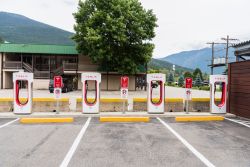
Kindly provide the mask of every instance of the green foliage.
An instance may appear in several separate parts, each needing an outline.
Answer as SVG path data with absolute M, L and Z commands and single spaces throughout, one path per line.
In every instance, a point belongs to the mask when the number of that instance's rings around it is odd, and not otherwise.
M 167 79 L 168 84 L 172 84 L 174 81 L 174 77 L 172 73 L 170 73 L 168 77 L 168 81 Z
M 160 73 L 160 70 L 157 70 L 151 69 L 147 72 L 150 73 Z
M 156 17 L 151 10 L 145 10 L 138 0 L 87 0 L 85 1 L 79 1 L 78 12 L 74 14 L 76 20 L 76 24 L 74 27 L 76 33 L 73 38 L 76 42 L 78 51 L 83 54 L 89 56 L 94 63 L 98 63 L 105 69 L 111 71 L 117 71 L 122 74 L 127 73 L 127 74 L 136 73 L 138 65 L 144 65 L 150 61 L 154 47 L 154 45 L 150 42 L 155 36 L 154 30 L 156 26 Z
M 195 80 L 195 86 L 199 86 L 198 87 L 202 86 L 202 82 L 200 74 L 198 73 Z
M 193 78 L 193 75 L 189 72 L 188 71 L 184 73 L 184 78 Z
M 198 74 L 200 75 L 201 81 L 203 81 L 203 78 L 201 70 L 198 68 L 196 68 L 193 73 L 193 78 L 196 79 Z
M 184 84 L 184 77 L 182 76 L 180 76 L 178 80 L 178 86 L 182 87 Z

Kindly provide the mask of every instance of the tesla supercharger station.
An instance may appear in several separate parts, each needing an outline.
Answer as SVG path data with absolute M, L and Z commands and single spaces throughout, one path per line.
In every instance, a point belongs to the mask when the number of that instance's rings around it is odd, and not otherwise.
M 100 88 L 101 78 L 101 74 L 99 73 L 94 73 L 86 72 L 81 74 L 81 80 L 83 85 L 82 90 L 83 95 L 82 98 L 82 113 L 99 113 L 100 94 Z M 94 83 L 95 92 L 94 93 L 94 99 L 90 100 L 88 98 L 88 81 L 93 81 Z
M 210 75 L 210 112 L 213 113 L 226 113 L 227 93 L 227 89 L 228 81 L 227 75 Z M 217 90 L 220 89 L 221 91 L 221 97 L 219 102 L 216 102 L 216 90 Z
M 153 73 L 155 74 L 147 74 L 147 78 L 148 92 L 147 101 L 148 113 L 164 113 L 164 106 L 165 88 L 164 84 L 165 82 L 165 74 L 157 73 Z M 159 97 L 154 97 L 154 95 L 157 96 Z
M 14 93 L 14 113 L 17 114 L 31 114 L 32 110 L 32 105 L 33 87 L 33 73 L 21 72 L 15 72 L 17 73 L 13 73 L 13 77 Z M 27 96 L 25 101 L 21 100 L 20 97 L 20 93 L 26 93 L 24 92 L 20 92 L 20 90 L 21 86 L 25 86 L 27 90 Z

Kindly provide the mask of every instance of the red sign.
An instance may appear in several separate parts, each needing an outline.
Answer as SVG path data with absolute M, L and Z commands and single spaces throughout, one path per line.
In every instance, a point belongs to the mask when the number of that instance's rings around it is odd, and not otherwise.
M 185 78 L 185 87 L 188 88 L 192 88 L 192 80 L 193 82 L 192 78 Z
M 54 76 L 54 88 L 62 88 L 63 86 L 62 77 L 60 76 Z
M 121 77 L 121 88 L 126 89 L 128 89 L 129 81 L 129 77 L 125 76 L 123 77 Z

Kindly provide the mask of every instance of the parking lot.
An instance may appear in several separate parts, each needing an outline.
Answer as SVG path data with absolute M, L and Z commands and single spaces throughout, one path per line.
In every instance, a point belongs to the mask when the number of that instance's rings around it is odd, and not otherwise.
M 76 117 L 74 123 L 67 124 L 63 123 L 51 124 L 20 124 L 18 119 L 0 118 L 0 166 L 92 166 L 153 166 L 250 166 L 250 128 L 234 122 L 226 120 L 215 122 L 193 122 L 181 123 L 175 122 L 174 118 L 151 118 L 150 123 L 101 123 L 97 117 L 90 118 L 84 117 Z

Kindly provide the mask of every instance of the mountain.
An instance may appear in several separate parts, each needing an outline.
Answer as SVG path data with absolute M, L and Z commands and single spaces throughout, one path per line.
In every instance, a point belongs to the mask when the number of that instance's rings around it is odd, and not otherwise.
M 165 61 L 184 67 L 193 69 L 198 68 L 200 68 L 202 72 L 210 73 L 210 67 L 207 66 L 210 64 L 211 64 L 211 52 L 212 52 L 211 48 L 202 48 L 204 49 L 197 50 L 185 51 L 178 53 L 170 55 L 160 59 L 161 60 Z M 225 51 L 224 46 L 220 45 L 216 47 L 215 48 L 215 57 L 221 57 L 225 55 Z M 229 50 L 229 62 L 235 60 L 235 58 L 232 47 Z M 220 74 L 218 73 L 222 73 L 225 69 L 225 67 L 221 67 L 217 68 L 214 68 L 214 72 Z
M 169 71 L 173 69 L 173 64 L 169 62 L 157 59 L 152 58 L 150 62 L 148 64 L 148 68 L 151 69 L 156 69 L 154 70 L 162 69 L 160 70 L 165 69 Z M 186 71 L 191 71 L 189 72 L 193 71 L 192 69 L 179 66 L 180 65 L 175 65 L 175 70 L 177 71 L 181 71 L 185 72 Z
M 70 45 L 74 45 L 73 39 L 72 41 L 70 37 L 74 34 L 72 33 L 52 26 L 33 20 L 21 15 L 10 13 L 4 12 L 0 12 L 0 38 L 1 38 L 11 43 L 20 43 L 24 44 L 28 43 L 37 44 L 49 44 Z

